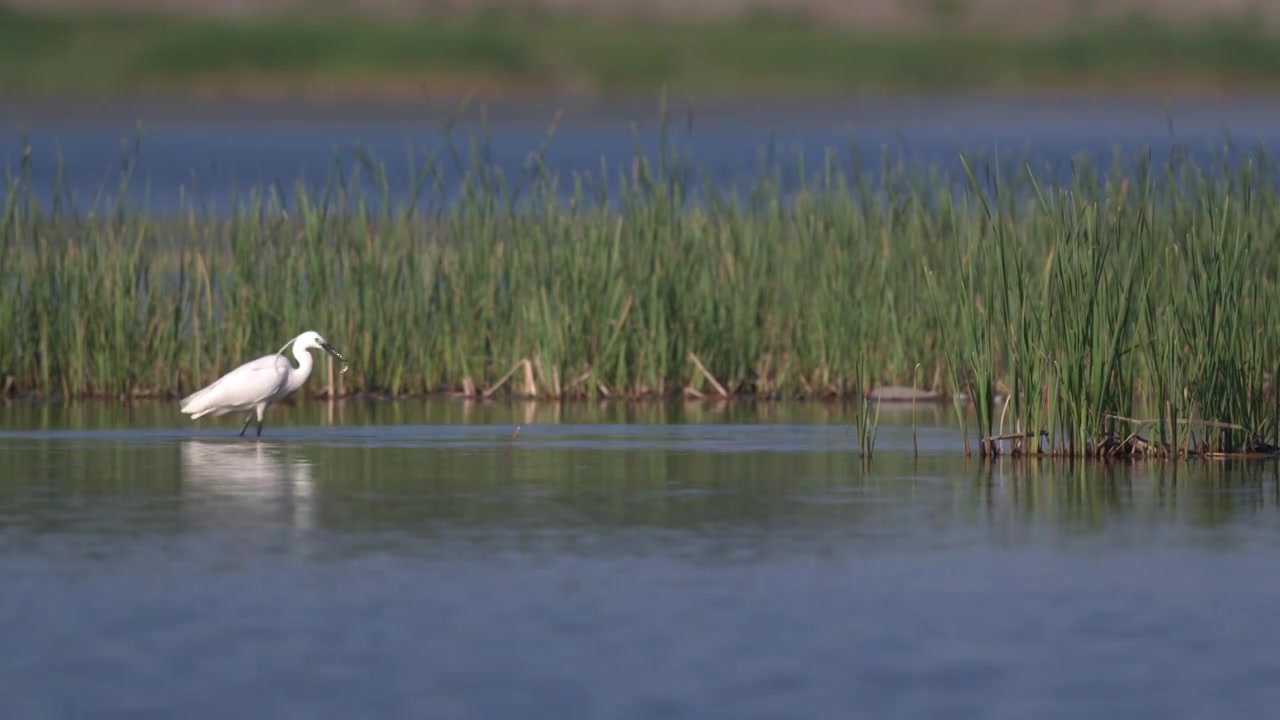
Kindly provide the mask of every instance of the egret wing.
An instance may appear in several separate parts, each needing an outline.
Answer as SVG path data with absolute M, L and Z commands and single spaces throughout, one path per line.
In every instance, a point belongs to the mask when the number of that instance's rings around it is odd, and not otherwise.
M 216 417 L 233 411 L 250 409 L 272 397 L 286 385 L 289 371 L 291 367 L 287 359 L 279 355 L 268 355 L 248 362 L 229 372 L 205 388 L 184 398 L 180 404 L 181 411 L 195 418 L 210 415 Z

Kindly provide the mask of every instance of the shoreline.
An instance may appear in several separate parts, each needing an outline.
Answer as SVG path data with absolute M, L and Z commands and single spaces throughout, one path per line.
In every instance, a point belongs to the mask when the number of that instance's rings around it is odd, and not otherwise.
M 1165 99 L 1191 101 L 1280 98 L 1280 74 L 1271 81 L 1240 83 L 1218 80 L 1137 78 L 1126 82 L 1056 82 L 1043 78 L 1032 78 L 1020 85 L 970 85 L 929 88 L 878 85 L 789 89 L 775 85 L 719 90 L 707 87 L 680 88 L 661 82 L 640 86 L 596 91 L 487 79 L 471 81 L 465 75 L 441 76 L 439 82 L 425 81 L 420 77 L 321 79 L 299 81 L 282 77 L 265 82 L 251 78 L 226 77 L 213 81 L 152 83 L 106 92 L 70 85 L 42 89 L 18 88 L 0 82 L 0 102 L 6 104 L 73 107 L 88 110 L 138 104 L 196 113 L 185 108 L 192 103 L 213 108 L 230 103 L 249 107 L 326 108 L 373 104 L 373 110 L 399 112 L 424 109 L 448 109 L 460 104 L 521 107 L 529 104 L 605 108 L 621 105 L 655 108 L 657 97 L 666 92 L 673 101 L 692 98 L 711 107 L 729 108 L 746 104 L 793 103 L 803 105 L 863 100 L 891 101 L 897 99 L 1010 100 L 1045 101 L 1050 100 L 1113 101 Z M 785 112 L 785 108 L 763 107 L 765 111 Z
M 593 403 L 651 403 L 658 404 L 680 402 L 731 402 L 852 404 L 860 401 L 877 402 L 876 392 L 903 389 L 896 386 L 880 386 L 872 389 L 870 393 L 815 393 L 811 395 L 778 396 L 750 393 L 732 393 L 728 395 L 697 391 L 690 387 L 676 393 L 613 394 L 593 396 L 577 393 L 558 396 L 532 395 L 510 392 L 496 392 L 488 396 L 479 388 L 472 395 L 462 391 L 439 391 L 424 393 L 388 394 L 358 392 L 329 395 L 318 389 L 271 404 L 349 402 L 421 402 L 442 401 L 568 404 Z M 89 394 L 66 397 L 58 393 L 43 394 L 37 390 L 0 396 L 0 405 L 67 405 L 81 403 L 160 403 L 175 402 L 196 389 L 187 389 L 183 391 L 139 392 L 126 395 L 104 394 Z M 897 397 L 886 397 L 878 401 L 882 406 L 894 408 L 946 408 L 953 398 L 944 393 L 920 389 L 920 396 L 914 401 Z M 972 405 L 962 393 L 961 402 L 967 406 Z
M 1216 449 L 1208 442 L 1185 447 L 1158 440 L 1164 420 L 1160 415 L 1143 421 L 1109 414 L 1107 419 L 1138 429 L 1116 433 L 1114 429 L 1101 433 L 1097 446 L 1087 451 L 1056 446 L 1056 434 L 1015 432 L 993 436 L 971 436 L 970 417 L 957 426 L 939 420 L 952 412 L 947 399 L 917 402 L 890 400 L 874 403 L 850 396 L 801 398 L 773 398 L 742 395 L 726 397 L 712 396 L 575 397 L 549 398 L 517 396 L 487 397 L 457 393 L 440 393 L 387 397 L 361 393 L 335 397 L 290 395 L 271 406 L 297 407 L 322 405 L 330 408 L 351 403 L 458 403 L 465 408 L 478 405 L 525 409 L 526 420 L 509 422 L 516 427 L 503 452 L 508 451 L 525 425 L 540 424 L 527 415 L 541 405 L 555 409 L 618 406 L 725 408 L 730 405 L 809 406 L 852 408 L 846 426 L 860 437 L 850 437 L 851 448 L 862 460 L 870 462 L 876 453 L 876 436 L 883 425 L 880 416 L 900 417 L 910 414 L 914 456 L 919 458 L 918 434 L 920 428 L 946 428 L 958 432 L 964 445 L 963 457 L 992 462 L 1003 460 L 1054 462 L 1093 462 L 1131 464 L 1138 462 L 1234 462 L 1269 461 L 1280 458 L 1280 447 L 1268 445 L 1230 450 Z M 0 407 L 58 407 L 159 405 L 173 400 L 154 396 L 127 398 L 94 396 L 62 400 L 0 398 Z M 224 425 L 233 433 L 236 422 L 227 420 L 228 416 L 204 421 L 216 426 Z M 935 424 L 918 426 L 916 417 L 932 415 Z M 969 417 L 977 408 L 968 400 L 963 401 L 964 414 Z M 1195 424 L 1211 429 L 1220 423 L 1192 420 Z M 1028 448 L 1021 444 L 1028 438 L 1036 438 L 1036 447 Z M 241 441 L 258 442 L 261 438 L 240 436 Z M 1051 439 L 1047 450 L 1041 443 L 1046 437 Z
M 150 93 L 174 100 L 453 101 L 471 94 L 516 100 L 563 98 L 600 102 L 669 88 L 671 95 L 770 96 L 784 99 L 827 94 L 973 92 L 1001 93 L 1227 95 L 1280 89 L 1280 32 L 1239 19 L 1187 23 L 1117 19 L 1045 32 L 949 31 L 937 24 L 893 32 L 826 25 L 802 19 L 644 20 L 622 23 L 546 13 L 450 15 L 401 19 L 363 15 L 271 15 L 250 19 L 199 18 L 158 12 L 54 14 L 0 8 L 0 97 L 19 102 L 24 98 L 79 97 L 87 101 Z

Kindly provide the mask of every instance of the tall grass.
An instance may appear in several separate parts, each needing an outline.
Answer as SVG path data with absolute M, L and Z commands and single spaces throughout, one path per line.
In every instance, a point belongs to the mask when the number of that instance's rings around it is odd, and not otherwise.
M 126 201 L 79 212 L 60 192 L 44 204 L 22 167 L 8 178 L 0 230 L 3 299 L 0 308 L 0 377 L 16 392 L 58 397 L 181 395 L 306 329 L 317 329 L 347 354 L 351 367 L 333 393 L 522 395 L 556 398 L 674 396 L 857 399 L 860 448 L 870 455 L 877 407 L 865 394 L 878 385 L 922 386 L 950 395 L 976 452 L 1086 456 L 1268 452 L 1276 445 L 1280 403 L 1271 387 L 1280 359 L 1277 184 L 1261 150 L 1236 166 L 1118 164 L 1107 172 L 1081 164 L 1067 180 L 1049 183 L 1031 168 L 967 163 L 965 177 L 886 165 L 876 174 L 852 174 L 835 151 L 790 194 L 770 171 L 732 192 L 699 178 L 698 169 L 668 148 L 598 174 L 560 177 L 533 161 L 528 175 L 512 178 L 487 162 L 482 144 L 415 167 L 409 201 L 394 203 L 381 166 L 370 158 L 336 172 L 321 189 L 254 187 L 227 214 L 209 215 L 192 205 L 174 217 L 129 210 Z M 438 170 L 451 160 L 465 172 L 452 200 Z

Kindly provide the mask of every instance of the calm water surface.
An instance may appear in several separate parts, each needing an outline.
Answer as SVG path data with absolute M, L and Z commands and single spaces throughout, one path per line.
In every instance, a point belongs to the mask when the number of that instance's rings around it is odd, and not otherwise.
M 816 405 L 553 406 L 437 402 L 274 407 L 261 440 L 235 438 L 238 421 L 188 423 L 169 405 L 0 406 L 0 689 L 0 716 L 8 718 L 120 717 L 495 718 L 1146 718 L 1265 717 L 1280 699 L 1275 550 L 1280 537 L 1280 489 L 1274 464 L 1169 466 L 985 465 L 960 458 L 960 438 L 945 414 L 920 410 L 920 457 L 913 457 L 909 416 L 891 414 L 869 467 L 855 457 L 841 407 Z

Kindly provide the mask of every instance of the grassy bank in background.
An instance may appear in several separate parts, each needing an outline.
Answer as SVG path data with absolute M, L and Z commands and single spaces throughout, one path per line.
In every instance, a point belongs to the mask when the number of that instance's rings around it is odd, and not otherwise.
M 852 398 L 861 403 L 859 427 L 875 428 L 870 389 L 890 383 L 972 398 L 974 412 L 956 411 L 977 437 L 977 452 L 1124 455 L 1270 452 L 1277 444 L 1280 398 L 1271 388 L 1280 360 L 1280 254 L 1280 189 L 1267 156 L 1259 151 L 1237 167 L 1194 165 L 1177 157 L 1163 170 L 1139 156 L 1128 173 L 1077 162 L 1071 179 L 1048 186 L 1026 165 L 971 167 L 967 178 L 897 167 L 887 158 L 875 174 L 851 174 L 835 149 L 792 196 L 767 171 L 730 194 L 700 179 L 696 168 L 666 151 L 596 176 L 558 177 L 532 161 L 525 177 L 503 177 L 478 143 L 470 154 L 431 156 L 413 171 L 415 203 L 392 204 L 360 190 L 360 173 L 380 184 L 381 167 L 373 161 L 334 174 L 327 188 L 283 194 L 274 186 L 254 189 L 230 215 L 206 216 L 194 208 L 177 219 L 153 218 L 118 206 L 75 209 L 64 196 L 43 207 L 20 171 L 9 180 L 0 226 L 0 262 L 5 269 L 0 318 L 0 377 L 9 392 L 63 396 L 181 396 L 306 329 L 317 329 L 347 354 L 351 367 L 334 392 L 402 395 L 450 391 L 475 396 Z M 466 172 L 459 198 L 449 203 L 433 169 L 456 160 Z
M 525 11 L 398 20 L 311 14 L 236 22 L 150 14 L 37 15 L 0 9 L 0 93 L 18 94 L 158 92 L 219 92 L 269 95 L 298 93 L 420 96 L 423 92 L 456 96 L 471 91 L 599 93 L 649 91 L 665 83 L 678 92 L 722 93 L 966 89 L 1140 89 L 1147 92 L 1212 89 L 1273 88 L 1280 82 L 1280 39 L 1244 22 L 1202 23 L 1182 28 L 1135 21 L 1031 35 L 981 36 L 929 30 L 899 35 L 817 26 L 801 18 L 766 13 L 735 21 L 674 23 L 655 20 L 608 23 Z

